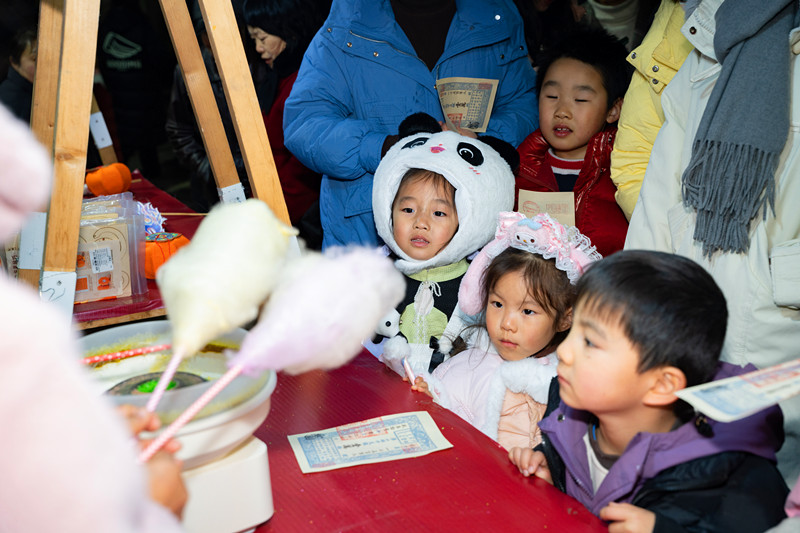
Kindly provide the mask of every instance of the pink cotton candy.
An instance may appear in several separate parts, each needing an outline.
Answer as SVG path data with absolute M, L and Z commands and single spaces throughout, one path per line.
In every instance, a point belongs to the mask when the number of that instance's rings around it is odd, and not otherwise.
M 247 373 L 257 373 L 268 369 L 296 374 L 318 368 L 327 369 L 341 366 L 361 351 L 361 342 L 371 334 L 382 317 L 399 303 L 405 293 L 405 281 L 390 260 L 375 250 L 359 247 L 327 250 L 324 254 L 310 254 L 288 264 L 284 271 L 285 278 L 277 285 L 256 325 L 243 340 L 239 353 L 231 359 L 229 366 L 241 365 Z

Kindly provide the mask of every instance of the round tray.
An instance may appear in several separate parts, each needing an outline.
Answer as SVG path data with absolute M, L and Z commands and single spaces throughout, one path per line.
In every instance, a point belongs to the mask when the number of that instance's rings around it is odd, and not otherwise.
M 243 443 L 263 422 L 269 412 L 270 396 L 276 385 L 276 374 L 270 371 L 255 377 L 239 375 L 190 422 L 178 432 L 177 438 L 183 445 L 177 456 L 184 460 L 184 468 L 193 468 L 222 456 Z M 188 358 L 180 365 L 179 370 L 201 376 L 208 381 L 185 387 L 166 391 L 156 410 L 164 426 L 168 425 L 208 389 L 227 370 L 226 357 L 221 348 L 237 349 L 247 331 L 239 328 L 212 341 L 213 349 Z M 82 338 L 83 357 L 133 348 L 170 342 L 171 330 L 167 320 L 127 324 L 90 334 Z M 172 355 L 170 351 L 139 356 L 89 367 L 90 376 L 97 386 L 98 394 L 102 394 L 121 381 L 146 373 L 163 371 Z M 106 395 L 115 405 L 129 404 L 144 406 L 149 398 L 148 394 Z

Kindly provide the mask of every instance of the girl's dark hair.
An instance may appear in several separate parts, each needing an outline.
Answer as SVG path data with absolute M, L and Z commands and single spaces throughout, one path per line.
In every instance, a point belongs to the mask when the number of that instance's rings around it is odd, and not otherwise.
M 521 272 L 528 288 L 528 295 L 541 305 L 544 310 L 553 320 L 556 328 L 565 320 L 573 306 L 577 295 L 576 287 L 570 283 L 566 273 L 556 267 L 554 259 L 544 259 L 541 255 L 509 247 L 494 258 L 482 276 L 482 285 L 483 296 L 482 307 L 485 311 L 488 304 L 489 294 L 504 275 L 515 272 Z M 555 334 L 550 344 L 553 348 L 566 338 L 569 329 Z

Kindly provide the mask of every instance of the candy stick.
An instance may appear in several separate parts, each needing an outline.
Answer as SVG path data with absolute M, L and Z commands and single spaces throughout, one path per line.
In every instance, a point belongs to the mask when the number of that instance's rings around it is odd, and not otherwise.
M 174 437 L 181 428 L 185 425 L 215 397 L 221 391 L 242 372 L 244 366 L 238 365 L 234 365 L 221 377 L 174 421 L 153 441 L 139 454 L 139 463 L 145 463 L 166 444 L 168 440 Z
M 403 366 L 411 386 L 414 386 L 416 377 L 414 373 L 406 359 L 407 358 L 403 358 L 402 361 Z
M 160 344 L 162 345 L 157 345 L 132 349 L 83 358 L 81 361 L 82 364 L 93 364 L 103 362 L 108 362 L 151 353 L 168 350 L 171 348 L 171 344 Z
M 161 376 L 146 405 L 146 410 L 150 412 L 154 412 L 163 395 L 182 360 L 184 350 L 181 346 L 173 352 L 173 355 Z

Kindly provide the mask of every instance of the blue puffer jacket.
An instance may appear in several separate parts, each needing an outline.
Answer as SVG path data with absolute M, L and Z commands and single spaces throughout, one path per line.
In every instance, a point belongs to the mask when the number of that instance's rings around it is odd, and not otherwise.
M 396 134 L 401 120 L 414 112 L 425 112 L 443 121 L 435 84 L 437 79 L 457 76 L 498 79 L 499 85 L 487 133 L 500 138 L 516 146 L 538 126 L 538 106 L 535 91 L 535 73 L 528 62 L 521 21 L 511 0 L 457 0 L 457 10 L 450 27 L 444 52 L 431 72 L 419 58 L 407 38 L 395 21 L 389 0 L 334 0 L 329 17 L 308 48 L 284 112 L 285 145 L 308 167 L 324 175 L 321 188 L 320 206 L 324 235 L 323 247 L 354 242 L 374 245 L 378 242 L 371 209 L 372 176 L 380 161 L 382 145 L 387 135 Z

